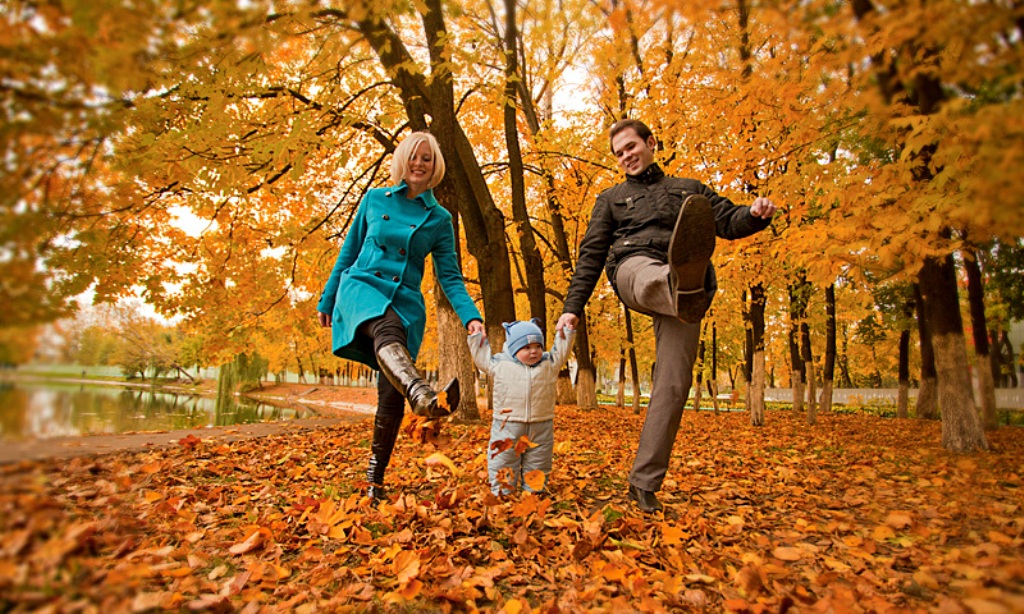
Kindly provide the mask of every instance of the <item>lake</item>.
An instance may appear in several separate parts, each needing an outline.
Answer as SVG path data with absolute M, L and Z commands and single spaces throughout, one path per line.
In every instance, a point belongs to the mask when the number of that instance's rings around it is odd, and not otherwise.
M 218 410 L 217 399 L 155 391 L 147 387 L 122 387 L 118 386 L 8 380 L 0 382 L 0 441 L 17 441 L 54 437 L 184 429 L 311 417 L 316 414 L 312 411 L 281 407 L 237 397 Z

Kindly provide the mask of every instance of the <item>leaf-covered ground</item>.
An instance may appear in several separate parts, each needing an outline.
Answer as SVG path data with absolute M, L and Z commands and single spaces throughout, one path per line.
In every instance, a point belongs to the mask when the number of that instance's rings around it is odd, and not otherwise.
M 587 412 L 568 406 L 557 409 L 555 467 L 546 496 L 522 495 L 499 501 L 490 495 L 486 481 L 487 425 L 445 425 L 437 444 L 419 443 L 403 433 L 388 475 L 391 499 L 375 508 L 361 493 L 372 425 L 369 420 L 308 432 L 226 443 L 188 438 L 170 449 L 0 467 L 0 611 L 107 612 L 184 611 L 525 611 L 948 612 L 1024 612 L 1024 432 L 1012 427 L 990 433 L 991 452 L 969 456 L 951 455 L 940 449 L 940 424 L 860 415 L 825 415 L 811 428 L 790 411 L 769 411 L 765 428 L 751 427 L 745 413 L 685 413 L 663 498 L 667 512 L 645 517 L 625 500 L 626 480 L 643 417 L 613 407 Z

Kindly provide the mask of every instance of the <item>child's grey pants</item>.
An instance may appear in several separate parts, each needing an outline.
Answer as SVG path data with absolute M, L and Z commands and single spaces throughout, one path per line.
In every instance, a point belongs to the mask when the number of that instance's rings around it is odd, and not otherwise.
M 551 470 L 554 444 L 553 429 L 553 420 L 529 423 L 508 421 L 502 418 L 492 420 L 490 443 L 488 447 L 488 472 L 492 492 L 498 495 L 509 494 L 519 487 L 534 493 L 542 491 L 543 487 L 537 490 L 530 488 L 524 481 L 524 476 L 531 471 L 538 470 L 544 473 L 544 487 Z M 517 455 L 515 450 L 516 444 L 523 435 L 538 446 L 527 448 L 521 455 Z M 496 454 L 492 444 L 507 440 L 510 445 L 506 450 Z

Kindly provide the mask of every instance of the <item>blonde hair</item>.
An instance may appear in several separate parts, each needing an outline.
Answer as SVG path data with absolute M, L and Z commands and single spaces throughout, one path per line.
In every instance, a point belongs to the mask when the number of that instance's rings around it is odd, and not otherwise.
M 405 179 L 409 169 L 409 161 L 419 145 L 425 142 L 429 144 L 434 164 L 433 172 L 427 187 L 432 188 L 439 184 L 445 175 L 446 166 L 437 141 L 433 135 L 427 132 L 413 132 L 400 143 L 393 154 L 390 169 L 392 185 L 398 185 Z

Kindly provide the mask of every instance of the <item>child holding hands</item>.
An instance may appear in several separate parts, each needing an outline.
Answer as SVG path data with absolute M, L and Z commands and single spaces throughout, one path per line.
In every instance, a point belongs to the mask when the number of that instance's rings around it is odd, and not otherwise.
M 544 338 L 539 319 L 503 323 L 506 333 L 504 351 L 493 356 L 482 332 L 468 336 L 468 343 L 476 366 L 492 379 L 494 410 L 488 453 L 488 471 L 492 492 L 498 495 L 510 494 L 509 486 L 539 493 L 545 488 L 534 489 L 524 482 L 525 474 L 537 470 L 543 472 L 545 486 L 551 469 L 554 443 L 553 424 L 558 373 L 567 361 L 576 331 L 568 327 L 557 333 L 549 353 L 543 350 Z M 516 444 L 524 435 L 536 446 L 518 453 Z

